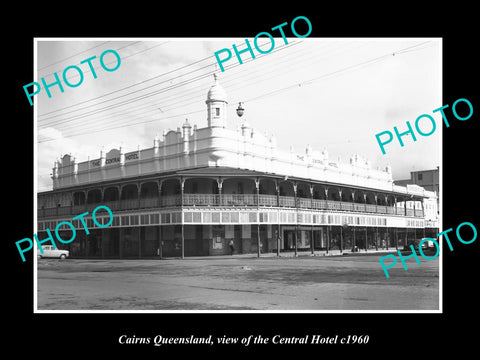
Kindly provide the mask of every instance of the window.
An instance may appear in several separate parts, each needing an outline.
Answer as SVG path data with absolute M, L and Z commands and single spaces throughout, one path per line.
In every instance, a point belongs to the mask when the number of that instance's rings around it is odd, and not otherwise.
M 159 214 L 150 214 L 150 223 L 153 224 L 158 224 L 159 222 Z
M 416 175 L 418 175 L 418 180 L 422 181 L 423 179 L 423 174 L 420 173 Z
M 269 221 L 272 222 L 277 223 L 278 221 L 278 214 L 276 213 L 269 213 Z
M 222 215 L 222 222 L 225 223 L 230 222 L 230 213 L 228 212 L 223 212 Z
M 163 224 L 167 224 L 170 223 L 170 213 L 164 213 L 162 214 L 161 215 L 161 221 Z
M 212 217 L 211 213 L 207 212 L 206 212 L 204 213 L 203 214 L 203 221 L 207 223 L 213 222 L 212 221 Z
M 200 223 L 201 221 L 201 213 L 197 212 L 193 213 L 193 222 L 197 222 Z
M 241 212 L 243 213 L 240 213 L 240 222 L 245 223 L 247 223 L 249 220 L 249 213 L 245 212 Z
M 268 222 L 268 213 L 261 212 L 260 214 L 259 212 L 260 218 L 260 222 Z
M 177 213 L 172 213 L 171 215 L 171 219 L 172 223 L 181 223 L 182 221 L 182 213 L 176 212 Z
M 215 108 L 215 116 L 220 116 L 220 108 L 216 107 L 218 108 Z
M 138 215 L 131 215 L 130 218 L 130 225 L 138 225 L 139 223 L 138 219 Z

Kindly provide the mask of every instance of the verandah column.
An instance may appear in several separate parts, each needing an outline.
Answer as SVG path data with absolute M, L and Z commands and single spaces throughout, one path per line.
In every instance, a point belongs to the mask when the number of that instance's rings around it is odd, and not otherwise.
M 216 181 L 217 181 L 218 191 L 219 192 L 218 203 L 217 205 L 223 205 L 222 189 L 223 185 L 223 179 L 220 177 L 218 177 Z
M 312 218 L 311 231 L 310 240 L 311 254 L 314 254 L 314 234 L 313 217 L 314 216 L 312 213 Z
M 310 184 L 310 194 L 311 204 L 310 208 L 313 209 L 313 197 L 314 191 L 313 184 Z
M 184 203 L 184 187 L 185 179 L 182 177 L 180 177 L 181 200 L 181 258 L 184 259 L 184 213 L 183 209 Z
M 368 249 L 368 228 L 369 227 L 365 226 L 365 250 L 367 253 Z
M 327 238 L 326 247 L 326 251 L 327 255 L 329 253 L 329 249 L 331 234 L 331 225 L 328 225 L 327 228 L 328 229 L 327 232 Z
M 101 258 L 104 259 L 105 257 L 105 245 L 106 241 L 105 240 L 106 236 L 105 235 L 109 229 L 101 229 L 101 239 L 102 237 L 101 246 Z M 109 238 L 110 240 L 110 235 Z
M 277 240 L 277 256 L 280 256 L 280 248 L 281 230 L 280 224 L 281 218 L 280 220 L 281 215 L 279 210 L 278 212 L 278 221 Z M 279 195 L 280 191 L 280 187 L 277 179 L 275 182 L 276 195 L 277 203 L 277 208 L 281 207 L 280 206 Z
M 136 184 L 137 188 L 137 208 L 140 208 L 141 201 L 140 200 L 141 191 L 141 187 L 140 183 L 137 182 Z
M 385 241 L 387 244 L 386 243 L 387 247 L 387 251 L 388 249 L 388 244 L 390 241 L 390 232 L 388 231 L 388 227 L 385 227 Z
M 256 178 L 255 180 L 256 194 L 257 214 L 257 257 L 260 257 L 260 252 L 261 254 L 260 247 L 261 240 L 260 237 L 260 226 L 259 219 L 260 221 L 259 208 L 259 185 L 260 181 L 259 178 Z
M 408 227 L 406 227 L 405 230 L 405 238 L 404 249 L 408 248 L 407 247 L 408 237 Z
M 158 226 L 157 227 L 157 237 L 159 242 L 158 245 L 158 254 L 157 254 L 161 260 L 163 257 L 163 248 L 162 231 L 162 226 L 160 225 Z
M 159 225 L 157 228 L 158 247 L 158 251 L 157 254 L 161 260 L 163 257 L 163 243 L 162 234 L 161 215 L 159 212 Z M 163 180 L 159 179 L 158 181 L 157 179 L 158 190 L 157 203 L 158 207 L 162 207 L 161 195 Z
M 123 255 L 124 231 L 123 223 L 119 229 L 119 258 L 122 259 L 123 257 Z
M 395 227 L 393 230 L 394 230 L 395 246 L 397 251 L 398 249 L 398 228 Z
M 277 256 L 280 256 L 281 236 L 281 229 L 280 224 L 277 224 L 278 227 L 277 232 Z M 279 212 L 278 217 L 280 217 L 280 213 Z
M 144 229 L 144 227 L 143 226 L 139 226 L 138 229 L 138 257 L 140 260 L 141 256 L 141 251 L 142 235 L 142 229 Z
M 278 182 L 278 180 L 275 181 L 276 198 L 277 203 L 277 207 L 280 207 L 280 186 Z
M 357 227 L 353 226 L 352 225 L 353 231 L 353 242 L 351 243 L 353 243 L 352 247 L 353 245 L 352 251 L 355 252 L 356 248 L 356 244 L 355 229 Z
M 157 185 L 158 190 L 157 199 L 157 203 L 158 207 L 161 207 L 162 203 L 161 198 L 161 194 L 162 190 L 163 180 L 157 180 Z
M 343 224 L 340 228 L 340 251 L 343 255 L 343 230 L 344 226 Z
M 417 225 L 416 224 L 416 220 L 413 220 L 414 224 L 414 244 L 415 244 L 417 239 L 416 230 Z
M 312 217 L 311 226 L 310 245 L 311 250 L 311 254 L 314 254 L 314 249 L 313 238 L 314 232 L 313 221 L 313 217 L 316 216 L 312 213 L 311 215 Z M 311 205 L 311 207 L 312 211 L 313 211 L 313 192 L 314 194 L 313 184 L 310 184 Z
M 295 182 L 293 182 L 294 198 L 295 208 L 296 210 L 295 215 L 295 256 L 298 256 L 297 250 L 298 244 L 297 245 L 298 240 L 298 213 L 297 194 L 297 183 Z

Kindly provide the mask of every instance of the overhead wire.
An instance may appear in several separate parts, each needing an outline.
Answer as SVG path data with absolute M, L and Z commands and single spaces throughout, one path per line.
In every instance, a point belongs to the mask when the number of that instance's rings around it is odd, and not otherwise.
M 45 69 L 49 67 L 60 63 L 64 61 L 72 58 L 91 50 L 101 46 L 111 41 L 106 41 L 89 48 L 79 52 L 67 57 L 57 61 L 50 64 L 37 69 L 37 71 L 40 71 Z
M 86 52 L 94 48 L 96 48 L 104 45 L 112 41 L 107 41 L 91 48 L 85 50 L 79 53 L 73 55 L 58 62 L 59 63 L 71 58 L 75 57 L 82 53 Z M 140 43 L 140 41 L 136 41 L 121 47 L 117 49 L 114 50 L 117 51 L 133 45 L 137 43 Z M 48 78 L 46 77 L 50 76 L 59 71 L 60 70 L 58 70 L 42 76 L 44 78 Z M 80 75 L 71 75 L 67 78 L 71 79 L 76 77 Z M 89 70 L 85 70 L 84 73 L 88 73 L 92 71 Z M 99 67 L 98 66 L 95 70 L 99 69 Z M 38 72 L 41 69 L 37 69 Z
M 46 115 L 76 106 L 105 97 L 110 95 L 139 85 L 171 73 L 188 67 L 199 63 L 212 57 L 210 56 L 204 58 L 194 62 L 186 65 L 158 75 L 141 81 L 123 88 L 115 90 L 105 94 L 97 96 L 94 98 L 90 99 L 74 104 L 58 109 L 45 113 L 38 115 L 42 116 Z
M 185 105 L 185 99 L 179 99 L 177 94 L 174 93 L 162 98 L 162 108 L 166 109 L 160 111 L 164 112 L 170 109 L 172 106 L 177 104 L 181 104 Z M 189 95 L 188 100 L 192 100 L 199 97 L 204 96 L 203 92 L 201 93 L 195 88 L 205 88 L 205 85 L 199 84 L 192 89 L 191 88 L 187 94 Z M 150 107 L 154 107 L 156 108 L 148 111 L 157 111 L 159 104 L 150 103 L 143 106 L 135 108 L 136 110 Z M 233 77 L 229 77 L 227 81 L 222 82 L 222 86 L 229 82 L 232 82 L 236 78 L 244 75 L 240 73 Z M 170 97 L 174 99 L 173 103 L 171 102 L 166 104 L 165 99 Z M 121 110 L 111 114 L 120 113 L 125 113 Z M 182 91 L 182 95 L 185 96 L 185 91 Z M 110 116 L 110 112 L 107 116 L 108 117 Z
M 83 103 L 89 102 L 95 100 L 99 98 L 102 98 L 111 94 L 127 89 L 141 84 L 155 79 L 157 78 L 182 69 L 212 58 L 212 56 L 208 56 L 193 63 L 188 64 L 179 68 L 177 68 L 167 72 L 139 82 L 128 86 L 96 97 L 82 102 L 71 105 L 68 106 L 63 108 L 54 110 L 47 113 L 39 114 L 38 116 L 40 117 L 48 114 L 66 109 L 72 107 L 76 106 Z M 160 84 L 161 83 L 157 83 L 156 85 Z M 195 70 L 198 71 L 199 69 Z
M 388 54 L 356 64 L 325 74 L 322 74 L 321 76 L 310 79 L 302 83 L 298 83 L 264 94 L 263 95 L 248 99 L 247 101 L 254 101 L 264 97 L 271 96 L 280 91 L 283 91 L 299 86 L 299 84 L 308 84 L 317 81 L 326 77 L 353 69 L 358 67 L 365 66 L 374 62 L 381 61 L 381 59 L 391 55 L 392 54 Z M 425 43 L 419 44 L 402 49 L 396 52 L 397 54 L 402 52 L 410 51 L 414 50 L 409 50 L 427 43 L 426 41 Z M 165 118 L 153 119 L 141 122 L 133 122 L 126 126 L 128 126 L 150 122 L 160 120 Z M 198 112 L 202 110 L 195 111 L 181 114 L 175 116 L 180 116 Z M 109 129 L 114 129 L 111 127 L 97 131 L 101 131 Z M 125 126 L 126 125 L 115 126 L 114 128 Z M 74 135 L 79 135 L 83 133 L 78 133 Z
M 45 122 L 55 117 L 56 117 L 75 112 L 75 111 L 87 109 L 92 106 L 87 106 L 83 108 L 68 112 L 60 115 L 56 115 L 46 119 L 38 120 L 41 122 L 41 126 L 50 126 L 53 124 L 59 124 L 64 123 L 75 120 L 81 117 L 97 113 L 111 109 L 114 106 L 121 106 L 129 104 L 134 101 L 142 99 L 156 95 L 172 89 L 173 88 L 177 88 L 194 81 L 205 78 L 210 76 L 213 72 L 208 72 L 208 73 L 201 75 L 195 77 L 167 87 L 145 94 L 139 96 L 134 98 L 125 100 L 125 101 L 104 107 L 100 109 L 96 109 L 85 113 L 64 118 L 60 120 L 56 120 L 52 122 Z M 113 99 L 102 101 L 94 105 L 97 105 L 113 100 L 127 96 L 166 82 L 170 82 L 176 79 L 192 73 L 210 66 L 213 64 L 210 64 L 199 69 L 194 70 L 186 74 L 184 74 L 174 77 L 153 85 L 137 90 L 133 91 L 128 94 L 121 95 Z
M 310 53 L 311 53 L 311 52 L 310 51 Z M 153 120 L 152 119 L 152 121 L 153 121 Z
M 274 75 L 269 77 L 265 77 L 263 76 L 269 72 L 265 71 L 261 67 L 262 73 L 262 78 L 260 78 L 255 75 L 255 71 L 249 71 L 253 74 L 248 74 L 254 77 L 255 81 L 254 80 L 255 85 L 262 81 L 265 81 L 273 77 L 278 77 L 278 73 L 276 68 L 272 68 L 269 62 L 268 66 L 270 67 L 270 73 L 274 73 Z M 169 105 L 169 106 L 179 103 L 183 106 L 187 106 L 191 104 L 198 103 L 196 102 L 185 103 L 185 100 L 181 100 Z M 234 91 L 250 86 L 252 86 L 250 82 L 246 81 L 247 84 L 242 86 L 235 86 Z M 223 81 L 221 85 L 225 87 L 225 83 L 235 80 L 234 78 L 230 77 L 227 81 Z M 306 65 L 308 66 L 312 65 L 316 60 L 312 55 L 311 57 L 313 61 Z M 203 93 L 200 95 L 197 91 L 197 95 L 192 98 L 200 97 L 200 96 L 204 96 Z M 145 112 L 153 112 L 151 111 L 157 112 L 156 109 L 148 110 Z M 311 56 L 312 51 L 308 49 L 308 52 Z M 255 68 L 258 69 L 258 64 L 259 63 L 255 64 Z M 233 88 L 227 88 L 229 93 Z M 298 55 L 298 51 L 294 54 Z M 240 76 L 244 76 L 241 73 Z M 145 106 L 149 108 L 149 105 Z M 248 80 L 245 76 L 244 78 Z

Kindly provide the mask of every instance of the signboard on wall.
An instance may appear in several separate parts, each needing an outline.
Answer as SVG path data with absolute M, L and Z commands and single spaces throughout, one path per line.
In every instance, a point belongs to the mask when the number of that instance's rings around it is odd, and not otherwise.
M 219 236 L 212 238 L 213 243 L 212 246 L 213 249 L 223 249 L 223 241 L 221 237 Z

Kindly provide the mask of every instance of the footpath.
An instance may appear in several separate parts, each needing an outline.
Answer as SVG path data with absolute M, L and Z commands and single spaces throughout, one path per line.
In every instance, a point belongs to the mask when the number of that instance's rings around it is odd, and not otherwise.
M 398 252 L 396 248 L 390 248 L 388 249 L 369 249 L 368 251 L 363 249 L 353 252 L 350 250 L 344 250 L 343 252 L 339 250 L 329 250 L 328 252 L 325 250 L 319 251 L 317 250 L 312 253 L 311 251 L 298 251 L 296 256 L 294 251 L 281 251 L 279 255 L 275 252 L 260 253 L 260 258 L 283 258 L 306 257 L 313 257 L 320 256 L 318 257 L 331 256 L 360 256 L 394 253 Z M 186 256 L 185 259 L 193 259 L 197 260 L 202 259 L 210 259 L 208 260 L 217 259 L 240 258 L 258 258 L 258 253 L 234 254 L 232 255 L 221 255 L 199 256 Z M 167 257 L 163 260 L 175 259 L 179 259 L 179 257 Z

